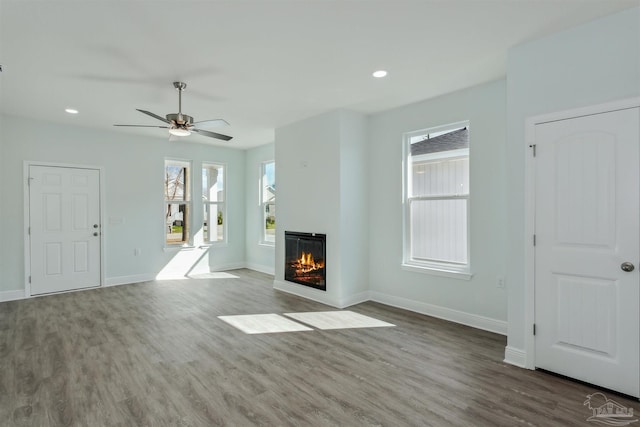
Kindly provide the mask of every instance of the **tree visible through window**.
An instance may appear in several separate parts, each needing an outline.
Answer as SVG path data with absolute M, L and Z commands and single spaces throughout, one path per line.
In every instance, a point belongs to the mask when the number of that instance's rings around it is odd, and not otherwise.
M 275 161 L 263 162 L 261 166 L 260 205 L 262 214 L 261 218 L 262 224 L 262 243 L 271 244 L 275 244 L 276 219 L 276 215 L 275 211 L 276 207 Z
M 405 264 L 464 272 L 468 272 L 469 260 L 468 235 L 469 169 L 469 122 L 465 122 L 405 134 L 406 165 L 405 172 L 405 239 L 404 260 Z
M 189 185 L 189 172 L 190 166 L 188 162 L 183 162 L 171 160 L 165 160 L 165 167 L 164 188 L 165 210 L 166 238 L 166 245 L 184 244 L 189 242 L 189 212 L 190 208 Z

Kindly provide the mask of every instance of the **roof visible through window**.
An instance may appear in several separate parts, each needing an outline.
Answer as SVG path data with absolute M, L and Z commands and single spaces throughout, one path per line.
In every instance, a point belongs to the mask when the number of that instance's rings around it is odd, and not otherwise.
M 441 132 L 435 132 L 413 137 L 411 143 L 411 156 L 468 148 L 469 146 L 469 134 L 468 127 L 462 127 L 464 128 L 452 129 Z

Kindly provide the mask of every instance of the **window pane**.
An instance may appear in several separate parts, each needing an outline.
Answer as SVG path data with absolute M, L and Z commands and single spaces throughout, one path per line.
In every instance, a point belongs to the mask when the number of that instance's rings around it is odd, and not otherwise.
M 411 169 L 412 173 L 410 180 L 411 184 L 411 196 L 430 196 L 453 195 L 465 195 L 469 194 L 469 157 L 452 158 L 429 161 L 414 162 Z
M 265 227 L 264 232 L 264 242 L 275 242 L 276 219 L 275 214 L 275 203 L 265 203 L 264 218 Z
M 469 130 L 467 125 L 453 128 L 435 128 L 409 138 L 410 149 L 408 178 L 409 188 L 409 196 L 425 196 L 464 195 L 469 194 L 469 162 L 468 158 L 469 140 Z
M 262 212 L 262 243 L 275 243 L 275 232 L 276 228 L 275 211 L 276 195 L 275 172 L 275 162 L 270 161 L 268 162 L 263 162 L 261 167 L 260 186 L 260 201 Z
M 209 236 L 209 231 L 211 222 L 210 213 L 211 211 L 209 203 L 204 203 L 203 201 L 203 238 L 204 242 L 208 242 L 210 241 Z
M 206 164 L 208 165 L 203 165 L 202 172 L 202 193 L 203 201 L 214 202 L 220 202 L 224 201 L 224 167 L 220 165 Z
M 410 200 L 410 221 L 411 236 L 410 241 L 411 259 L 419 261 L 423 260 L 440 261 L 467 264 L 467 199 L 457 199 L 455 200 Z
M 205 242 L 215 242 L 224 241 L 224 219 L 223 217 L 224 205 L 215 203 L 204 203 L 204 217 L 203 234 Z
M 187 174 L 187 168 L 181 165 L 173 164 L 169 162 L 166 162 L 165 167 L 165 180 L 164 184 L 165 192 L 165 201 L 174 201 L 186 200 L 186 195 L 185 186 Z
M 270 202 L 275 200 L 275 163 L 273 162 L 263 163 L 262 186 L 262 203 Z
M 171 203 L 167 203 L 165 208 L 166 210 L 165 214 L 167 231 L 166 232 L 166 244 L 176 244 L 188 242 L 188 204 Z

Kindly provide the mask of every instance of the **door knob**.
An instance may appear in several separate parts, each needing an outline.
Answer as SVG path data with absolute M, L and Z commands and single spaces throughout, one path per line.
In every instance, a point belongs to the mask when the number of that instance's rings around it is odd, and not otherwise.
M 98 232 L 94 232 L 93 235 L 94 236 L 98 236 Z M 632 268 L 633 270 L 633 267 Z
M 93 227 L 93 228 L 97 228 L 100 226 L 98 224 L 94 224 Z
M 621 269 L 626 272 L 630 272 L 634 270 L 634 268 L 635 268 L 633 264 L 629 262 L 625 262 L 621 264 Z

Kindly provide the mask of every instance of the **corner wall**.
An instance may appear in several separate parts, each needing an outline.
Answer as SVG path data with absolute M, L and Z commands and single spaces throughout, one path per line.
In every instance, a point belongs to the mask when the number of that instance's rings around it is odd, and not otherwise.
M 367 158 L 368 142 L 366 130 L 368 121 L 362 114 L 346 111 L 341 111 L 340 132 L 340 203 L 339 207 L 340 219 L 340 238 L 341 292 L 342 305 L 347 306 L 369 299 L 369 264 L 368 260 L 369 234 L 368 189 L 368 165 Z

